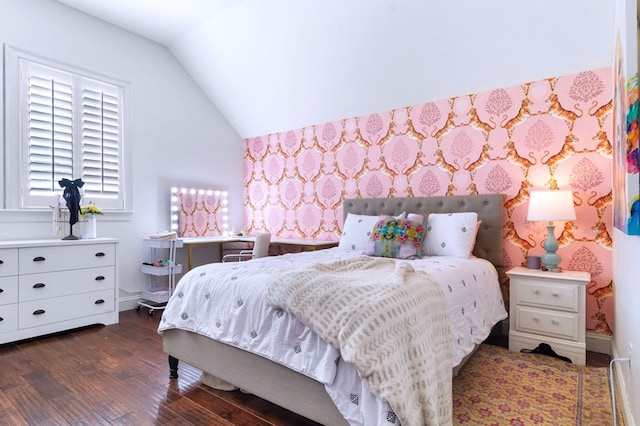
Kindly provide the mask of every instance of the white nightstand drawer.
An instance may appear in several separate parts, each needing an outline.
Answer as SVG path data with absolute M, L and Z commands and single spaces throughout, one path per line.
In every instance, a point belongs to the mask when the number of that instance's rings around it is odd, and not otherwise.
M 557 311 L 551 311 L 522 306 L 517 306 L 516 319 L 516 330 L 519 331 L 559 337 L 577 341 L 579 336 L 579 319 L 577 313 L 572 313 Z
M 10 277 L 0 277 L 0 305 L 12 304 L 18 302 L 18 276 L 14 276 Z
M 523 277 L 519 279 L 519 285 L 516 302 L 519 305 L 529 305 L 566 310 L 573 312 L 578 312 L 579 302 L 579 298 L 578 287 L 574 285 L 568 285 L 560 283 L 546 283 L 540 280 Z

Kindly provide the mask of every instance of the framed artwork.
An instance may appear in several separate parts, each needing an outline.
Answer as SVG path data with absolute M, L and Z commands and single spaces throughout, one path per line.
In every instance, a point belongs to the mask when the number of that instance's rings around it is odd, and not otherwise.
M 613 166 L 614 184 L 614 226 L 629 235 L 640 235 L 640 175 L 638 165 L 639 135 L 638 128 L 638 73 L 628 80 L 625 78 L 622 48 L 619 33 L 616 42 L 614 77 L 614 126 L 613 133 L 614 143 L 613 152 L 614 162 Z

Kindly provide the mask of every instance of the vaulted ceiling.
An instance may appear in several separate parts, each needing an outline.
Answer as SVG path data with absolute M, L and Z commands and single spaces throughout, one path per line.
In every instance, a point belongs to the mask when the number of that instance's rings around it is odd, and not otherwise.
M 522 0 L 462 0 L 440 1 L 405 0 L 56 0 L 69 6 L 166 46 L 235 128 L 242 137 L 250 137 L 447 98 L 610 65 L 613 51 L 613 5 L 603 0 L 541 0 L 534 2 Z

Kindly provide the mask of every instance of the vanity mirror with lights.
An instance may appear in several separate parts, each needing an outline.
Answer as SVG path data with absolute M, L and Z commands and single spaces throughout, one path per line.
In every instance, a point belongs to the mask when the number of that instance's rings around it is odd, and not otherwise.
M 170 194 L 171 204 L 171 230 L 176 232 L 180 238 L 223 236 L 229 235 L 228 224 L 228 192 L 224 191 L 209 189 L 183 188 L 173 187 Z

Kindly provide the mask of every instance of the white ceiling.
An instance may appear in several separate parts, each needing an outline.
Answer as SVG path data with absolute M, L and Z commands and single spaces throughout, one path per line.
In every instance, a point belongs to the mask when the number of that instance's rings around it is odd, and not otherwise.
M 243 138 L 257 136 L 473 93 L 611 65 L 613 53 L 613 8 L 610 2 L 599 0 L 483 0 L 428 1 L 424 0 L 56 0 L 62 3 L 166 46 Z
M 103 0 L 56 0 L 60 2 L 106 21 L 164 45 L 168 46 L 174 41 L 233 4 L 243 0 Z

